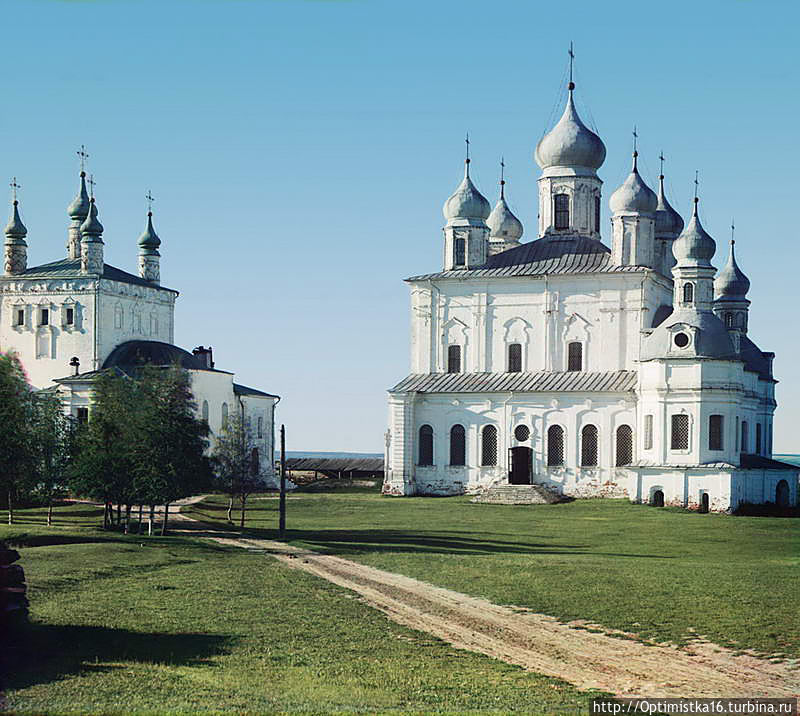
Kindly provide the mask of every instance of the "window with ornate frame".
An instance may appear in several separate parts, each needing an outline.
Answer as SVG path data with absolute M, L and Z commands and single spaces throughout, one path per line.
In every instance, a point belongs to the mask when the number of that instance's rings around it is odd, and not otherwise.
M 569 195 L 564 193 L 554 195 L 553 199 L 554 203 L 554 228 L 558 230 L 570 229 L 570 206 Z
M 510 343 L 507 348 L 508 356 L 508 372 L 522 372 L 522 344 L 518 343 Z

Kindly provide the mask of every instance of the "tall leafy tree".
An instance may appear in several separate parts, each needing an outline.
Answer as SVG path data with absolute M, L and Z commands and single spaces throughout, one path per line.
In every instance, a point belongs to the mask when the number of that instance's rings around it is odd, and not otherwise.
M 68 481 L 70 461 L 72 457 L 75 431 L 74 421 L 64 414 L 61 402 L 57 395 L 45 392 L 34 395 L 31 426 L 32 431 L 33 463 L 33 493 L 48 505 L 47 525 L 52 525 L 53 500 L 64 492 Z
M 20 361 L 15 353 L 0 353 L 0 485 L 7 499 L 8 515 L 8 523 L 13 524 L 13 506 L 17 497 L 26 490 L 33 463 L 32 433 L 30 427 L 32 405 L 30 388 Z
M 260 477 L 258 452 L 252 446 L 252 437 L 248 428 L 239 415 L 231 415 L 218 436 L 212 454 L 218 488 L 229 496 L 228 520 L 231 521 L 232 506 L 234 499 L 238 499 L 241 508 L 240 527 L 244 528 L 245 524 L 246 504 L 248 497 L 262 487 L 263 483 Z

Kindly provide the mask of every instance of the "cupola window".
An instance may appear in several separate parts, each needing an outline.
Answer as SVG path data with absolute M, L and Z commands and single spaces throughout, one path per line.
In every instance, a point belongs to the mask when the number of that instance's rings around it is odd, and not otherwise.
M 519 343 L 513 343 L 508 345 L 508 372 L 522 372 L 522 345 Z
M 424 425 L 419 428 L 418 465 L 423 466 L 433 466 L 433 431 L 431 425 Z
M 694 287 L 692 283 L 685 283 L 683 286 L 683 302 L 687 304 L 691 304 L 694 300 Z
M 596 426 L 591 424 L 583 427 L 581 433 L 581 467 L 596 467 L 598 464 L 598 431 Z
M 455 238 L 453 247 L 454 251 L 454 266 L 464 266 L 466 262 L 465 259 L 465 238 Z
M 461 466 L 465 465 L 465 430 L 462 425 L 456 424 L 451 428 L 450 435 L 450 466 Z
M 547 437 L 547 462 L 548 466 L 562 466 L 564 463 L 564 429 L 559 425 L 553 425 L 548 428 Z
M 582 353 L 582 344 L 579 342 L 570 342 L 568 345 L 568 360 L 567 371 L 581 371 L 583 368 Z
M 594 218 L 595 232 L 600 233 L 601 207 L 601 201 L 599 196 L 594 196 Z
M 481 446 L 481 466 L 493 466 L 497 465 L 497 428 L 492 425 L 488 425 L 483 428 Z
M 568 229 L 570 226 L 570 219 L 569 196 L 563 193 L 554 195 L 554 226 L 556 230 Z
M 728 311 L 725 315 L 725 322 L 726 328 L 731 329 L 729 328 L 734 328 L 734 314 Z
M 616 466 L 623 466 L 630 465 L 633 461 L 633 432 L 631 426 L 627 425 L 621 425 L 617 428 L 616 435 Z
M 723 435 L 724 417 L 721 415 L 709 415 L 709 450 L 719 451 L 723 450 Z
M 461 345 L 448 345 L 447 364 L 447 373 L 461 373 Z

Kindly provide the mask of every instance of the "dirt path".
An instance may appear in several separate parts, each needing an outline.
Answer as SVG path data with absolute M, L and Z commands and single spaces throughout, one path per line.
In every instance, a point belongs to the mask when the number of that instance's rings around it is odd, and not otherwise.
M 565 681 L 583 689 L 597 689 L 623 696 L 671 697 L 791 697 L 800 695 L 800 664 L 796 662 L 774 662 L 749 655 L 736 655 L 730 650 L 702 641 L 683 648 L 660 644 L 644 644 L 621 633 L 586 624 L 564 624 L 549 616 L 517 610 L 435 586 L 399 574 L 383 571 L 338 557 L 318 553 L 269 540 L 211 536 L 217 542 L 269 554 L 290 567 L 306 571 L 359 594 L 363 601 L 402 625 L 434 635 L 456 647 L 480 653 Z

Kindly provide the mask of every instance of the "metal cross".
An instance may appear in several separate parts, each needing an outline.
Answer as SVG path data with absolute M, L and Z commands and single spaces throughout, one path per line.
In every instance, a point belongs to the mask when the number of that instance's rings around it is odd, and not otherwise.
M 17 177 L 13 177 L 10 186 L 12 189 L 13 202 L 17 202 L 17 190 L 22 187 L 17 183 L 16 178 Z
M 665 159 L 665 158 L 663 154 L 663 150 L 662 150 L 659 156 L 660 164 L 660 173 L 663 177 L 663 166 Z
M 573 81 L 573 64 L 575 56 L 573 49 L 573 43 L 574 42 L 570 41 L 570 45 L 569 47 L 568 54 L 570 58 L 569 63 L 569 82 L 572 83 Z
M 694 182 L 695 186 L 695 194 L 694 196 L 696 202 L 698 198 L 699 176 L 699 171 L 696 170 L 696 174 Z
M 505 166 L 504 161 L 504 157 L 501 156 L 500 167 L 501 165 L 501 185 L 505 184 L 504 177 L 504 168 Z
M 155 199 L 152 195 L 150 190 L 149 189 L 145 197 L 148 202 L 148 213 L 152 212 L 152 204 Z
M 467 131 L 465 140 L 466 146 L 466 161 L 468 162 L 470 161 L 469 152 L 470 143 L 469 136 L 468 132 Z
M 85 146 L 82 144 L 79 151 L 77 153 L 80 158 L 80 163 L 81 171 L 85 170 L 86 161 L 89 157 L 88 153 L 85 150 Z
M 734 237 L 735 231 L 735 222 L 733 218 L 732 217 L 731 230 L 731 244 L 735 243 Z
M 94 196 L 94 188 L 95 182 L 94 178 L 92 173 L 87 180 L 87 184 L 89 184 L 90 188 L 90 197 L 93 198 Z
M 632 131 L 633 138 L 634 152 L 637 152 L 637 141 L 638 137 L 636 125 L 634 125 L 633 132 Z

